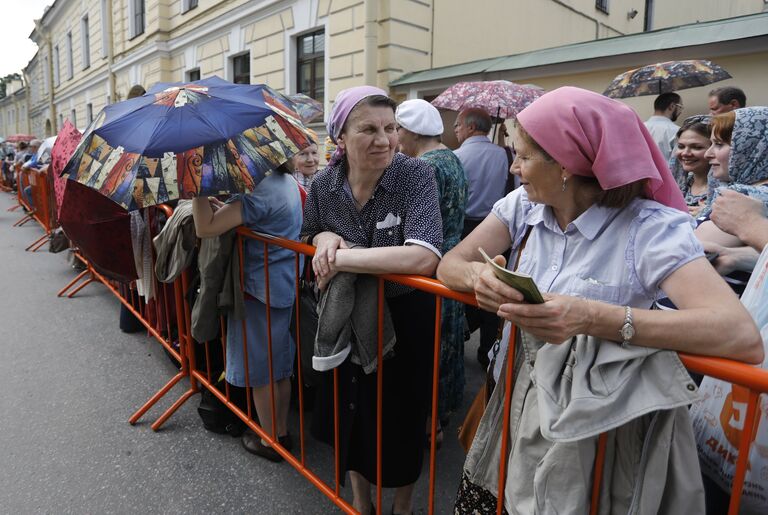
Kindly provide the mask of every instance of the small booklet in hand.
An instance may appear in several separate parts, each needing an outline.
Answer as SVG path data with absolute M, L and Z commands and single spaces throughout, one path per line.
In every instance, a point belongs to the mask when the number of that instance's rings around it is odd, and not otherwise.
M 495 274 L 499 279 L 522 293 L 526 302 L 538 304 L 545 302 L 537 286 L 531 277 L 525 274 L 511 271 L 495 263 L 485 252 L 481 247 L 479 250 L 486 262 L 492 266 Z

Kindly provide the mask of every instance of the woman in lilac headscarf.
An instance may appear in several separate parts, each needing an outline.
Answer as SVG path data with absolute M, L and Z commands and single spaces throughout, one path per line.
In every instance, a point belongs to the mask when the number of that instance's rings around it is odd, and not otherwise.
M 517 156 L 511 168 L 523 185 L 498 202 L 480 226 L 442 259 L 437 277 L 456 290 L 474 291 L 480 306 L 507 320 L 502 342 L 508 342 L 511 324 L 518 326 L 510 431 L 510 456 L 499 457 L 504 381 L 495 389 L 466 462 L 456 513 L 495 512 L 499 460 L 508 458 L 508 475 L 504 490 L 505 508 L 511 513 L 582 513 L 587 510 L 598 427 L 608 434 L 608 452 L 601 501 L 612 507 L 605 512 L 627 513 L 634 498 L 643 505 L 637 513 L 656 513 L 650 506 L 659 499 L 658 513 L 703 512 L 703 492 L 698 474 L 687 469 L 682 476 L 653 468 L 652 453 L 672 449 L 665 458 L 697 467 L 696 453 L 684 398 L 696 390 L 675 353 L 663 349 L 731 358 L 756 363 L 763 359 L 760 335 L 746 310 L 704 258 L 682 195 L 663 158 L 637 114 L 626 105 L 593 92 L 567 86 L 545 94 L 519 114 L 515 142 Z M 498 279 L 477 250 L 481 247 L 504 266 L 503 252 L 512 245 L 514 255 L 523 246 L 517 270 L 531 276 L 543 294 L 544 304 L 526 304 L 521 293 Z M 650 311 L 652 304 L 664 292 L 680 309 L 674 312 Z M 581 406 L 580 416 L 564 425 L 548 424 L 560 409 L 563 417 Z M 499 380 L 507 349 L 501 349 L 493 376 Z M 671 428 L 668 441 L 648 427 Z M 640 392 L 633 402 L 614 402 Z
M 318 247 L 312 263 L 320 289 L 325 289 L 338 273 L 375 274 L 389 273 L 433 275 L 441 256 L 442 228 L 435 173 L 427 163 L 395 152 L 398 142 L 395 118 L 395 103 L 379 88 L 364 86 L 344 90 L 337 95 L 328 124 L 328 133 L 337 147 L 328 167 L 315 176 L 307 196 L 302 238 Z M 382 486 L 397 488 L 394 499 L 393 513 L 412 513 L 412 490 L 421 470 L 424 444 L 424 430 L 429 402 L 435 309 L 434 298 L 428 294 L 392 283 L 386 283 L 385 296 L 396 339 L 391 353 L 387 353 L 383 366 L 383 441 Z M 351 353 L 338 368 L 339 374 L 340 455 L 342 471 L 350 471 L 354 507 L 362 513 L 369 513 L 372 507 L 370 485 L 377 480 L 376 445 L 376 412 L 377 370 L 369 373 L 353 360 Z M 330 444 L 334 442 L 333 405 L 333 377 L 328 375 L 326 384 L 320 390 L 313 420 L 313 435 Z M 374 306 L 369 319 L 377 320 Z

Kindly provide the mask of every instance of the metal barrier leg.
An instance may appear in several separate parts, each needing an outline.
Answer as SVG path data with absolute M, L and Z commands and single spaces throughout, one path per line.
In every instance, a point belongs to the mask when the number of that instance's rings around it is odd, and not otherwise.
M 13 224 L 13 227 L 19 227 L 34 219 L 34 217 L 30 214 L 26 214 L 25 216 Z
M 172 416 L 175 411 L 185 403 L 190 397 L 199 392 L 191 387 L 167 410 L 151 425 L 152 431 L 158 431 L 165 421 Z M 181 377 L 186 377 L 187 375 L 185 372 Z
M 32 248 L 31 252 L 35 252 L 41 248 L 48 240 L 50 235 L 47 233 L 24 249 L 29 252 Z
M 91 276 L 85 281 L 67 295 L 68 298 L 72 298 L 81 290 L 86 286 L 91 283 L 95 281 L 99 282 L 91 272 Z
M 12 212 L 18 209 L 20 207 L 17 203 L 17 205 L 12 206 L 5 211 Z
M 66 291 L 73 286 L 85 276 L 89 273 L 88 268 L 78 274 L 75 278 L 57 293 L 58 298 L 59 297 L 63 296 Z
M 187 376 L 187 372 L 179 372 L 164 386 L 156 393 L 138 410 L 129 418 L 129 423 L 133 425 L 161 398 L 183 378 Z

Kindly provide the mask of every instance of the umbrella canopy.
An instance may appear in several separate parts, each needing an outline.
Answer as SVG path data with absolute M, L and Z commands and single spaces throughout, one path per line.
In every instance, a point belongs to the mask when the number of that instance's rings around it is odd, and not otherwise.
M 43 140 L 36 154 L 37 159 L 38 163 L 46 163 L 50 158 L 53 146 L 56 140 L 56 136 L 52 136 Z
M 67 181 L 58 221 L 67 236 L 80 250 L 97 271 L 108 277 L 127 282 L 137 279 L 131 240 L 130 213 L 96 191 L 74 181 Z
M 491 115 L 497 118 L 506 119 L 513 118 L 523 109 L 544 93 L 542 89 L 528 85 L 521 85 L 505 80 L 498 80 L 494 81 L 460 82 L 447 89 L 431 102 L 436 107 L 456 111 L 460 111 L 470 108 L 483 108 Z
M 59 217 L 64 196 L 66 184 L 68 183 L 66 176 L 60 176 L 66 164 L 74 153 L 81 139 L 82 135 L 74 125 L 67 119 L 58 135 L 51 151 L 51 159 L 50 168 L 54 183 L 54 189 L 57 212 Z
M 732 77 L 729 73 L 721 67 L 707 60 L 685 60 L 658 63 L 627 71 L 617 76 L 602 94 L 612 98 L 623 98 L 650 95 L 657 95 L 684 89 L 702 86 L 727 79 Z
M 5 141 L 15 143 L 23 141 L 28 142 L 36 138 L 34 135 L 24 134 L 14 134 L 7 137 Z
M 323 106 L 320 102 L 302 93 L 297 93 L 299 94 L 288 95 L 288 99 L 293 103 L 302 122 L 306 124 L 311 122 L 321 116 L 322 116 L 324 111 Z
M 69 178 L 94 189 L 126 209 L 132 210 L 180 198 L 250 192 L 269 171 L 283 164 L 291 157 L 310 144 L 310 138 L 293 105 L 288 99 L 265 86 L 237 85 L 215 77 L 189 83 L 158 84 L 145 95 L 106 107 L 91 125 L 62 173 L 69 174 Z

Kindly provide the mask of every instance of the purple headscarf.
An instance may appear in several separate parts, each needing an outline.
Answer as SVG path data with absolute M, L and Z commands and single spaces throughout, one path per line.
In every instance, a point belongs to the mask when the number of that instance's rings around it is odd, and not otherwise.
M 387 96 L 386 92 L 379 88 L 371 86 L 360 86 L 341 90 L 336 97 L 327 124 L 327 131 L 332 141 L 337 144 L 337 140 L 348 117 L 351 112 L 358 103 L 368 97 L 378 95 Z M 337 147 L 329 163 L 329 167 L 335 164 L 344 156 L 344 150 L 337 146 Z

